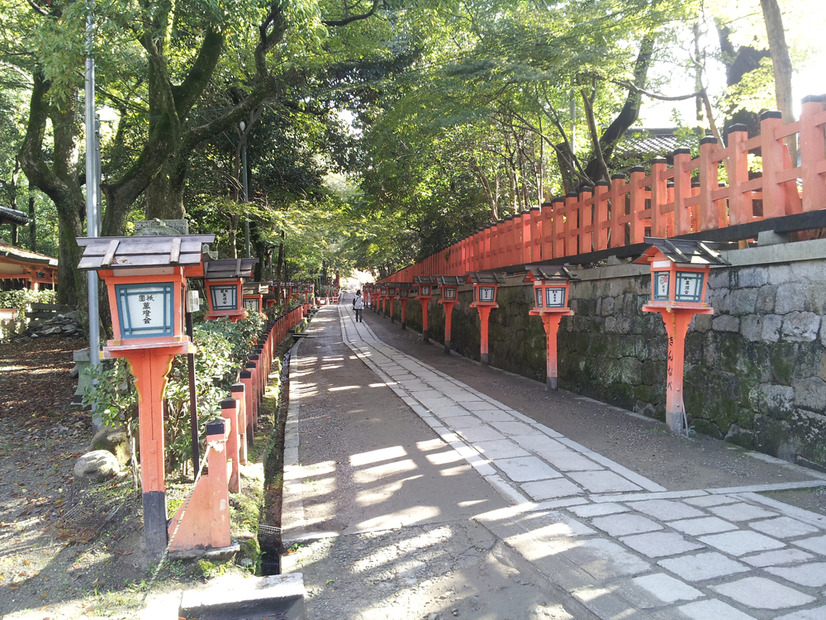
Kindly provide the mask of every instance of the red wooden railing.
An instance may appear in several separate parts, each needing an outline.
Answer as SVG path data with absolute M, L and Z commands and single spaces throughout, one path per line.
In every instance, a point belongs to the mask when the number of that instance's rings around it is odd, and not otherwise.
M 691 158 L 688 148 L 675 151 L 671 167 L 663 160 L 655 160 L 647 177 L 643 168 L 634 168 L 629 175 L 614 175 L 611 180 L 532 209 L 491 225 L 409 267 L 397 272 L 384 281 L 409 282 L 419 275 L 459 275 L 561 258 L 642 243 L 644 236 L 670 237 L 719 229 L 766 219 L 826 209 L 826 153 L 824 97 L 810 97 L 803 101 L 800 120 L 783 125 L 779 112 L 766 112 L 761 118 L 759 134 L 749 139 L 747 131 L 730 131 L 726 148 L 719 147 L 714 137 L 700 140 L 698 157 Z M 799 165 L 793 166 L 785 140 L 796 136 L 799 147 Z

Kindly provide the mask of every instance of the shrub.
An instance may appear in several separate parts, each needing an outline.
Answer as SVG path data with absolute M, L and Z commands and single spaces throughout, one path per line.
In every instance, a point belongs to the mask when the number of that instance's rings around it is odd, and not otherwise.
M 236 323 L 222 319 L 197 324 L 193 330 L 197 350 L 194 356 L 195 366 L 195 386 L 199 436 L 204 438 L 206 422 L 220 414 L 220 402 L 229 396 L 230 387 L 245 364 L 253 344 L 263 328 L 263 321 L 259 315 L 253 315 Z M 118 426 L 137 420 L 137 396 L 132 376 L 124 359 L 105 362 L 88 370 L 93 383 L 84 395 L 84 405 L 95 405 L 96 411 L 107 425 Z M 177 469 L 186 470 L 191 459 L 189 377 L 187 356 L 179 355 L 174 359 L 164 396 L 166 404 L 165 428 L 166 450 L 165 459 L 167 473 Z
M 29 289 L 20 289 L 0 292 L 0 308 L 17 310 L 14 318 L 4 326 L 0 324 L 0 341 L 20 333 L 25 329 L 28 324 L 27 314 L 32 303 L 54 303 L 56 299 L 56 291 L 48 289 L 36 291 Z

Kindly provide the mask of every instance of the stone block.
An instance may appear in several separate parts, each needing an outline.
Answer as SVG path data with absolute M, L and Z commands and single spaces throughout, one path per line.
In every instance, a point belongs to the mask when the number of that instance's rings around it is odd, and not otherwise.
M 789 386 L 769 384 L 763 384 L 756 386 L 753 399 L 757 408 L 763 413 L 778 419 L 784 419 L 791 415 L 794 408 L 795 393 L 795 389 Z
M 712 321 L 712 330 L 720 332 L 738 332 L 740 329 L 740 319 L 734 316 L 726 314 L 715 317 Z
M 754 314 L 742 317 L 741 321 L 740 332 L 744 339 L 751 342 L 757 342 L 762 340 L 763 321 L 761 316 Z
M 730 310 L 731 314 L 739 316 L 752 314 L 755 312 L 756 302 L 758 295 L 758 288 L 749 288 L 747 289 L 736 289 L 731 292 L 730 297 Z
M 773 313 L 775 310 L 775 299 L 777 291 L 777 285 L 767 285 L 759 288 L 755 306 L 755 312 L 762 314 Z
M 806 311 L 821 315 L 826 314 L 826 283 L 813 283 L 806 287 L 805 300 L 804 306 Z
M 730 275 L 733 270 L 727 269 L 715 269 L 710 272 L 708 282 L 709 294 L 718 289 L 728 289 L 730 286 Z
M 803 311 L 805 306 L 805 294 L 806 290 L 804 285 L 794 281 L 788 281 L 785 283 L 778 285 L 775 303 L 775 312 L 780 315 L 798 311 Z
M 809 377 L 809 378 L 798 380 L 793 384 L 794 392 L 794 404 L 799 407 L 819 413 L 826 413 L 826 381 L 818 377 Z
M 775 314 L 771 314 L 763 316 L 762 327 L 762 340 L 766 342 L 777 342 L 780 338 L 780 331 L 782 324 L 782 317 Z
M 790 280 L 804 283 L 823 282 L 823 263 L 820 261 L 813 261 L 801 261 L 790 263 L 791 271 L 791 276 Z
M 731 308 L 730 295 L 730 289 L 723 289 L 721 288 L 713 291 L 709 290 L 708 295 L 708 302 L 710 306 L 714 308 L 715 314 L 722 314 L 729 313 Z
M 703 333 L 708 332 L 712 327 L 712 323 L 713 315 L 709 315 L 695 315 L 692 326 L 693 331 Z
M 743 288 L 760 287 L 768 283 L 769 279 L 768 268 L 764 267 L 748 267 L 737 270 L 733 270 L 733 284 Z
M 749 571 L 748 567 L 719 553 L 713 551 L 700 553 L 695 555 L 660 560 L 657 564 L 690 582 L 697 582 L 724 577 L 734 574 Z
M 787 264 L 774 264 L 769 269 L 769 284 L 779 285 L 793 281 L 792 271 L 791 267 Z
M 811 342 L 817 338 L 821 323 L 821 316 L 810 312 L 791 312 L 783 318 L 783 321 L 781 333 L 786 340 L 793 341 Z
M 752 608 L 775 610 L 789 609 L 814 602 L 815 598 L 797 590 L 763 577 L 747 577 L 736 581 L 711 586 L 711 588 L 724 596 L 730 597 L 737 602 Z

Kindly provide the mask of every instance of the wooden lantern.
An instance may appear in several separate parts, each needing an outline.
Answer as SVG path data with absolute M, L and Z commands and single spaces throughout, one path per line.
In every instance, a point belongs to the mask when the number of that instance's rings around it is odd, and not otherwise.
M 422 335 L 424 343 L 429 341 L 428 328 L 428 309 L 429 303 L 433 297 L 436 286 L 436 282 L 434 276 L 414 276 L 414 283 L 417 293 L 417 298 L 420 302 L 422 310 Z
M 546 388 L 553 390 L 558 389 L 557 345 L 559 324 L 562 316 L 569 316 L 574 313 L 569 308 L 570 281 L 576 278 L 564 267 L 550 267 L 528 266 L 528 273 L 524 281 L 533 283 L 535 307 L 528 314 L 541 317 L 546 335 Z
M 498 273 L 490 272 L 469 272 L 466 282 L 473 284 L 473 301 L 470 305 L 475 308 L 479 314 L 481 323 L 480 356 L 481 363 L 486 366 L 489 362 L 488 337 L 489 316 L 492 309 L 499 308 L 496 299 L 499 285 L 505 281 L 504 276 Z
M 444 276 L 438 275 L 436 279 L 441 290 L 441 299 L 437 302 L 442 305 L 444 309 L 445 319 L 444 353 L 449 355 L 451 350 L 452 318 L 453 309 L 458 302 L 458 290 L 460 285 L 464 283 L 464 279 L 458 276 Z
M 712 314 L 713 310 L 706 302 L 708 278 L 711 264 L 726 264 L 718 253 L 703 242 L 691 240 L 646 237 L 645 242 L 652 245 L 635 263 L 649 264 L 651 268 L 651 301 L 641 309 L 646 312 L 657 312 L 662 316 L 668 337 L 668 352 L 666 398 L 666 420 L 671 430 L 677 433 L 687 432 L 688 427 L 683 395 L 685 340 L 688 328 L 695 314 Z
M 224 317 L 234 322 L 245 316 L 246 312 L 243 305 L 243 286 L 245 279 L 252 277 L 252 271 L 258 259 L 246 258 L 248 259 L 226 259 L 209 261 L 204 266 L 204 278 L 207 294 L 208 310 L 205 315 L 206 320 L 213 320 Z
M 95 270 L 107 285 L 114 338 L 102 349 L 105 358 L 125 358 L 131 367 L 139 395 L 138 413 L 139 419 L 140 454 L 145 543 L 151 553 L 160 555 L 167 545 L 167 517 L 164 458 L 165 452 L 163 395 L 174 355 L 192 352 L 193 346 L 184 329 L 184 303 L 187 277 L 203 277 L 202 245 L 214 242 L 214 235 L 187 235 L 182 236 L 111 237 L 79 238 L 76 242 L 85 249 L 77 267 L 82 270 Z

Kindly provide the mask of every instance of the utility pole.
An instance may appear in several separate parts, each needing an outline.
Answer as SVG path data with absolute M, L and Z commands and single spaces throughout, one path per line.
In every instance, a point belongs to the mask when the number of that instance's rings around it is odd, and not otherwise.
M 95 108 L 95 65 L 93 55 L 93 33 L 94 25 L 93 18 L 94 0 L 89 0 L 87 7 L 85 79 L 85 121 L 86 143 L 86 207 L 87 237 L 99 237 L 99 173 L 100 169 Z M 90 361 L 93 366 L 99 365 L 99 318 L 98 295 L 98 279 L 96 274 L 89 272 L 87 276 L 88 294 L 89 336 Z M 93 426 L 97 426 L 95 422 L 96 417 L 93 411 Z

